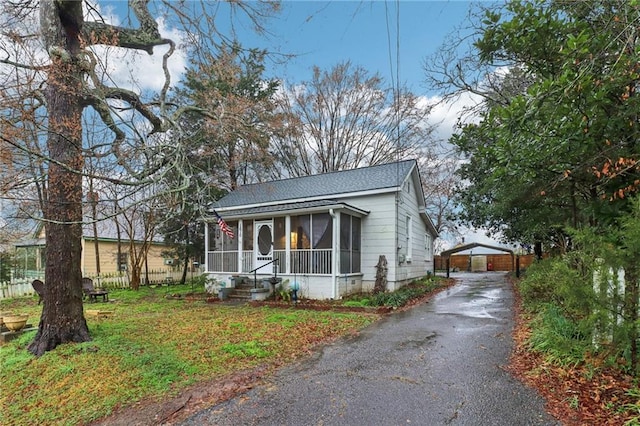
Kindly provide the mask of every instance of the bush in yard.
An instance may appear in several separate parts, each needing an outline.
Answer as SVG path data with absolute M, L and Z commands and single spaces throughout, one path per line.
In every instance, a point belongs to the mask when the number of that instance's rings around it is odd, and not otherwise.
M 565 316 L 561 308 L 554 304 L 550 303 L 545 305 L 540 305 L 541 309 L 532 324 L 532 332 L 529 343 L 531 349 L 545 354 L 548 360 L 561 365 L 577 365 L 584 361 L 586 353 L 592 349 L 591 331 L 592 327 L 588 321 L 581 320 L 576 321 Z
M 547 304 L 554 304 L 561 310 L 563 315 L 576 319 L 583 318 L 591 313 L 594 297 L 592 285 L 588 276 L 575 267 L 576 261 L 571 257 L 544 259 L 529 266 L 526 274 L 519 284 L 519 288 L 526 310 L 537 311 Z
M 440 281 L 432 277 L 426 277 L 422 279 L 414 281 L 409 285 L 392 292 L 382 292 L 374 294 L 363 294 L 350 296 L 348 300 L 343 303 L 347 306 L 373 306 L 380 307 L 384 306 L 391 307 L 400 307 L 406 304 L 412 299 L 419 297 L 440 286 Z
M 565 358 L 576 361 L 587 349 L 607 365 L 613 365 L 633 375 L 637 375 L 640 356 L 638 323 L 640 276 L 638 260 L 640 256 L 640 197 L 630 202 L 630 209 L 604 229 L 588 227 L 570 232 L 575 250 L 562 257 L 539 262 L 531 266 L 519 284 L 519 288 L 526 309 L 536 314 L 536 329 L 532 338 L 532 347 L 543 351 L 555 359 Z

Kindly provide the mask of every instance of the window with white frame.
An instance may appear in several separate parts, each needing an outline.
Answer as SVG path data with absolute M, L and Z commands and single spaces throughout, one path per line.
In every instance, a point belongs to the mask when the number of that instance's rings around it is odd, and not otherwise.
M 117 254 L 118 260 L 118 271 L 127 271 L 128 267 L 128 252 L 121 252 Z
M 412 254 L 413 232 L 412 221 L 412 217 L 409 215 L 407 215 L 406 220 L 406 260 L 411 262 Z

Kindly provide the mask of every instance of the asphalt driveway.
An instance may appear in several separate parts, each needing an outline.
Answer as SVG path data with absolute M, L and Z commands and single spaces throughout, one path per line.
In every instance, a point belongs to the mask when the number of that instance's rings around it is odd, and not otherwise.
M 394 314 L 363 330 L 359 336 L 327 346 L 314 357 L 284 369 L 247 393 L 198 413 L 181 425 L 477 425 L 560 425 L 543 408 L 544 401 L 531 389 L 527 388 L 503 370 L 512 347 L 512 292 L 502 272 L 452 274 L 458 283 L 429 302 L 407 311 Z

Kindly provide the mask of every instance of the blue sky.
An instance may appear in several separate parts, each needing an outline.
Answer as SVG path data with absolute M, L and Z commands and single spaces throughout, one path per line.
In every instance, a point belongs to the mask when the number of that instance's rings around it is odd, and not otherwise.
M 405 84 L 416 94 L 429 94 L 424 84 L 423 61 L 441 46 L 447 36 L 463 23 L 473 2 L 463 1 L 404 1 L 293 1 L 283 1 L 281 14 L 269 22 L 268 26 L 272 34 L 268 40 L 255 36 L 248 29 L 239 36 L 245 47 L 261 47 L 285 53 L 297 54 L 284 65 L 269 64 L 269 72 L 292 83 L 310 79 L 312 66 L 316 65 L 325 71 L 343 61 L 349 60 L 355 65 L 361 66 L 371 73 L 380 73 L 389 85 L 399 72 L 399 82 Z
M 305 1 L 283 0 L 281 13 L 266 23 L 270 36 L 257 36 L 250 26 L 237 21 L 234 28 L 241 43 L 247 48 L 254 47 L 296 56 L 280 64 L 267 60 L 267 76 L 284 80 L 289 83 L 297 83 L 311 79 L 314 65 L 325 71 L 348 59 L 354 66 L 361 66 L 371 74 L 379 73 L 390 86 L 398 71 L 400 84 L 407 86 L 415 95 L 426 97 L 430 103 L 437 99 L 437 94 L 430 92 L 425 84 L 424 61 L 441 47 L 447 36 L 468 24 L 466 20 L 469 13 L 481 1 L 463 1 L 359 0 L 343 1 L 309 0 Z M 458 115 L 464 105 L 477 102 L 472 98 L 463 96 L 454 103 L 435 107 L 428 120 L 438 124 L 436 136 L 446 140 L 452 131 Z M 146 77 L 138 82 L 147 88 L 158 90 L 164 81 L 160 66 L 161 51 L 151 56 L 141 53 L 133 63 Z M 178 81 L 188 60 L 183 52 L 175 52 L 171 61 L 173 81 Z M 120 19 L 128 15 L 125 1 L 108 0 L 99 4 L 111 6 Z M 115 69 L 110 73 L 118 80 L 132 76 L 125 67 L 119 66 L 127 62 L 114 60 Z M 480 232 L 465 232 L 467 242 L 475 241 L 498 245 Z M 218 29 L 226 33 L 229 16 L 222 12 L 217 21 Z M 161 26 L 164 35 L 176 39 L 180 38 L 175 29 Z
M 282 11 L 264 23 L 269 34 L 257 35 L 247 20 L 238 18 L 244 14 L 238 13 L 234 22 L 234 29 L 241 44 L 247 48 L 262 48 L 275 53 L 296 55 L 282 63 L 276 63 L 273 59 L 280 57 L 274 54 L 267 62 L 267 76 L 293 83 L 309 80 L 312 76 L 312 67 L 317 66 L 324 71 L 348 59 L 355 66 L 361 66 L 371 74 L 379 73 L 390 87 L 397 76 L 401 85 L 405 85 L 416 95 L 432 95 L 424 83 L 423 61 L 441 47 L 446 37 L 466 23 L 466 19 L 470 9 L 482 1 L 436 0 L 282 0 Z M 132 16 L 124 0 L 106 0 L 97 2 L 104 7 L 103 11 L 114 10 L 117 22 Z M 219 14 L 216 20 L 217 28 L 227 36 L 231 38 L 229 9 L 223 4 L 216 4 Z M 187 58 L 179 58 L 177 52 L 172 59 L 175 67 L 184 67 Z M 165 35 L 174 38 L 179 37 L 172 28 L 164 27 Z M 154 68 L 150 65 L 145 68 L 150 70 Z

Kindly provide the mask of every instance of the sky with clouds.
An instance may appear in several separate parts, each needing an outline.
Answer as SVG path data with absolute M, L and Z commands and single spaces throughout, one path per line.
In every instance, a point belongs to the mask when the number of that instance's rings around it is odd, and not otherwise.
M 450 0 L 440 1 L 379 0 L 333 1 L 303 1 L 283 0 L 281 12 L 267 23 L 268 34 L 257 35 L 248 24 L 233 27 L 243 46 L 261 48 L 284 55 L 295 55 L 285 61 L 268 61 L 266 75 L 294 84 L 311 79 L 314 65 L 326 70 L 346 60 L 372 73 L 380 74 L 389 85 L 404 85 L 429 104 L 439 100 L 438 95 L 425 86 L 424 61 L 442 46 L 448 35 L 465 30 L 468 14 L 479 2 Z M 157 91 L 164 82 L 161 67 L 162 53 L 160 47 L 154 55 L 121 51 L 106 57 L 105 68 L 118 84 L 135 81 L 131 88 L 139 92 L 147 89 Z M 463 107 L 475 103 L 474 97 L 462 97 L 456 103 L 436 106 L 431 115 L 431 123 L 439 125 L 436 132 L 439 139 L 448 139 Z M 125 1 L 97 1 L 103 19 L 114 24 L 121 24 L 129 12 Z M 187 63 L 186 55 L 179 50 L 171 57 L 170 66 L 173 82 L 179 81 Z M 159 20 L 161 34 L 175 40 L 181 38 L 178 31 Z M 498 244 L 481 233 L 469 231 L 465 240 Z M 226 31 L 222 20 L 220 30 Z
M 439 95 L 426 86 L 424 66 L 425 61 L 442 47 L 449 35 L 467 32 L 469 14 L 482 2 L 488 6 L 489 2 L 448 0 L 441 1 L 417 0 L 358 0 L 354 1 L 284 0 L 280 14 L 267 21 L 267 34 L 256 34 L 250 23 L 236 22 L 232 30 L 244 47 L 265 49 L 275 54 L 267 63 L 266 76 L 295 84 L 311 79 L 314 65 L 324 70 L 345 61 L 364 68 L 370 73 L 381 75 L 387 84 L 406 86 L 415 94 L 424 98 L 424 102 L 431 104 L 440 100 Z M 478 100 L 470 95 L 457 99 L 455 103 L 435 105 L 430 116 L 430 123 L 437 125 L 435 138 L 448 140 L 463 108 L 474 104 Z M 148 74 L 140 81 L 144 86 L 137 89 L 157 89 L 163 82 L 159 64 L 161 51 L 151 57 L 145 54 L 135 54 L 135 69 Z M 112 23 L 118 23 L 126 10 L 126 2 L 105 2 L 104 12 L 108 11 Z M 502 245 L 481 231 L 463 230 L 466 242 L 479 242 L 492 245 Z M 177 82 L 186 62 L 186 57 L 178 50 L 172 59 L 173 80 Z M 181 35 L 160 21 L 160 29 L 163 35 L 176 39 Z M 128 79 L 130 71 L 117 66 L 112 71 L 118 80 Z M 220 20 L 219 31 L 231 33 L 232 28 L 225 28 L 225 20 Z M 450 248 L 456 241 L 450 237 L 443 248 Z M 284 62 L 279 55 L 293 55 Z M 124 64 L 130 61 L 119 60 L 112 65 Z

